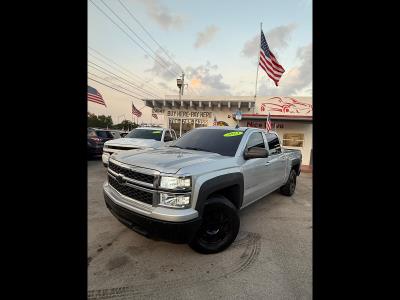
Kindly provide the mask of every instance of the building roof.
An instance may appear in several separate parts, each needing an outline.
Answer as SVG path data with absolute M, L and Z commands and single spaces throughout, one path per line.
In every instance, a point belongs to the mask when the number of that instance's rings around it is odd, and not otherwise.
M 246 96 L 182 96 L 180 100 L 178 95 L 174 95 L 170 96 L 166 95 L 164 99 L 158 98 L 148 98 L 142 99 L 145 103 L 146 106 L 153 108 L 167 108 L 171 109 L 175 108 L 179 109 L 183 108 L 188 109 L 211 109 L 216 108 L 221 109 L 224 107 L 241 109 L 241 110 L 254 108 L 255 101 L 254 97 Z

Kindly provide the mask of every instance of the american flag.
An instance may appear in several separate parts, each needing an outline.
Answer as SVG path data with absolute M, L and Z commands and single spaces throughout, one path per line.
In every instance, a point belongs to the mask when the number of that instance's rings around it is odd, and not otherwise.
M 268 115 L 266 123 L 266 129 L 268 132 L 272 129 L 272 125 L 271 121 L 270 112 L 268 112 Z
M 142 113 L 137 109 L 136 108 L 133 103 L 132 101 L 132 114 L 138 116 L 136 117 L 141 117 L 142 115 Z
M 261 46 L 260 53 L 259 64 L 264 70 L 267 74 L 274 82 L 277 87 L 278 83 L 282 75 L 285 71 L 283 67 L 279 64 L 277 60 L 269 48 L 267 42 L 263 33 L 261 29 Z
M 152 116 L 153 118 L 158 119 L 158 118 L 157 114 L 153 113 Z
M 89 86 L 88 87 L 88 92 L 87 96 L 88 100 L 89 101 L 103 105 L 107 107 L 104 101 L 104 100 L 99 92 L 95 89 Z

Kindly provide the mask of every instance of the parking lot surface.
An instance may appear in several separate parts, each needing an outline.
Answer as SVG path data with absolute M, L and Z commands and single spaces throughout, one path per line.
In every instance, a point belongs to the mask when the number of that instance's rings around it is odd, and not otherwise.
M 147 239 L 124 226 L 112 216 L 105 205 L 102 192 L 102 185 L 106 179 L 107 172 L 100 159 L 88 160 L 88 299 L 253 299 L 312 299 L 312 175 L 303 173 L 298 178 L 296 191 L 292 197 L 287 197 L 275 192 L 254 203 L 240 212 L 241 225 L 239 234 L 233 244 L 226 250 L 217 254 L 205 255 L 194 252 L 187 244 L 175 244 Z

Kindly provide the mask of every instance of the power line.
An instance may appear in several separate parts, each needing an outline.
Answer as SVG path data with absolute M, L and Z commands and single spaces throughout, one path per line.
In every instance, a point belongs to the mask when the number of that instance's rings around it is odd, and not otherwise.
M 153 37 L 146 29 L 141 23 L 122 2 L 121 0 L 118 0 L 119 2 L 125 9 L 128 13 L 139 25 L 147 34 L 160 48 L 174 64 L 178 67 L 180 72 L 184 72 L 182 69 L 168 53 Z
M 93 68 L 107 75 L 111 74 L 113 76 L 117 78 L 119 78 L 129 83 L 127 84 L 131 86 L 136 89 L 137 89 L 146 94 L 147 94 L 152 97 L 156 97 L 161 98 L 160 96 L 152 93 L 134 84 L 120 76 L 115 74 L 112 72 L 103 67 L 96 64 L 90 61 L 88 61 L 89 63 L 94 65 L 102 69 L 103 70 L 105 70 L 105 72 L 98 69 L 98 68 L 91 66 Z
M 108 87 L 119 92 L 132 97 L 137 99 L 143 101 L 143 100 L 137 97 L 132 95 L 119 90 L 115 88 L 103 83 L 96 80 L 92 78 L 88 77 L 88 79 L 89 79 L 103 85 Z
M 159 88 L 152 84 L 150 82 L 143 79 L 141 77 L 127 69 L 118 64 L 111 59 L 102 54 L 98 51 L 94 49 L 89 46 L 88 48 L 93 51 L 97 54 L 104 58 L 104 59 L 98 57 L 91 53 L 88 54 L 91 55 L 98 60 L 114 69 L 123 74 L 132 80 L 136 80 L 141 82 L 139 84 L 146 85 L 150 88 L 155 90 L 162 94 L 164 93 L 165 95 L 165 90 L 164 92 L 159 89 Z M 106 62 L 109 61 L 124 71 L 122 71 L 108 63 Z M 129 74 L 130 74 L 138 79 L 133 79 Z M 130 73 L 128 74 L 126 72 Z
M 166 66 L 168 69 L 168 64 L 146 43 L 143 39 L 141 39 L 139 35 L 137 35 L 135 31 L 131 29 L 131 27 L 125 22 L 124 21 L 113 9 L 102 0 L 100 0 L 103 4 L 105 6 L 113 13 L 113 15 L 117 17 L 136 37 L 137 38 L 155 55 L 158 56 L 158 57 Z
M 107 82 L 115 85 L 118 86 L 118 87 L 128 91 L 132 93 L 137 93 L 133 91 L 117 84 L 111 81 L 101 77 L 93 73 L 89 72 L 87 73 L 91 75 L 92 75 Z M 136 96 L 140 97 L 144 97 L 141 95 L 136 95 Z M 143 101 L 144 101 L 144 100 L 140 98 L 136 98 Z
M 148 55 L 152 58 L 154 59 L 154 61 L 164 68 L 171 74 L 174 76 L 178 76 L 175 74 L 174 74 L 167 68 L 163 65 L 154 57 L 145 49 L 136 41 L 122 28 L 106 13 L 98 6 L 91 0 L 89 1 L 108 18 L 111 22 L 127 35 L 130 40 L 132 41 L 139 47 Z

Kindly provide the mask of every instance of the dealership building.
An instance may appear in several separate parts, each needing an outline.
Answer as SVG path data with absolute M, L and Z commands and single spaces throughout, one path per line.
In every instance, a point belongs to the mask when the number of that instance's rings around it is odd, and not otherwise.
M 196 97 L 182 96 L 180 100 L 178 96 L 167 96 L 163 99 L 143 99 L 146 105 L 152 108 L 152 112 L 160 116 L 162 114 L 165 127 L 172 128 L 180 136 L 193 128 L 209 126 L 234 126 L 238 123 L 234 118 L 235 112 L 240 111 L 243 117 L 239 122 L 239 126 L 255 127 L 264 129 L 269 112 L 271 118 L 273 130 L 277 132 L 281 140 L 282 144 L 285 148 L 296 149 L 301 150 L 303 158 L 303 166 L 312 166 L 312 97 L 264 97 L 238 96 L 200 96 Z

